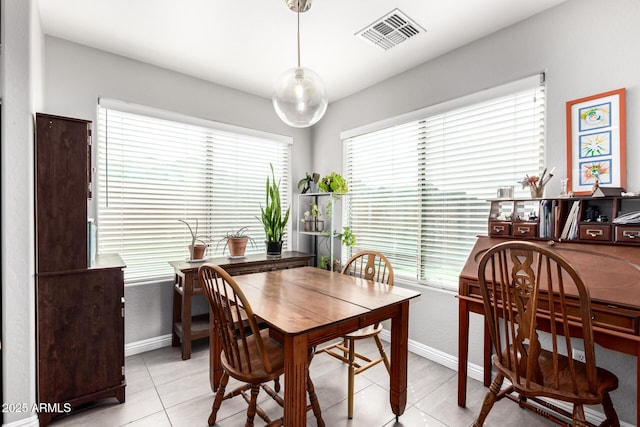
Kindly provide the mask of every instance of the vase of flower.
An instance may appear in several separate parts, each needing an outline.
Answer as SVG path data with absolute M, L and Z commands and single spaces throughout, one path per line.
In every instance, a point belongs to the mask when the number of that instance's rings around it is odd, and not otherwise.
M 553 173 L 555 170 L 555 166 L 548 174 L 546 167 L 540 176 L 534 175 L 530 176 L 526 174 L 522 181 L 519 182 L 522 186 L 523 189 L 527 187 L 530 189 L 530 193 L 532 198 L 542 198 L 544 193 L 544 189 L 549 180 L 554 176 Z
M 324 222 L 319 219 L 321 215 L 320 211 L 317 204 L 312 203 L 309 211 L 304 212 L 304 217 L 300 220 L 304 225 L 304 232 L 320 232 L 324 230 Z
M 538 185 L 534 185 L 536 186 L 531 186 L 529 187 L 532 199 L 533 198 L 542 198 L 544 193 L 544 186 Z

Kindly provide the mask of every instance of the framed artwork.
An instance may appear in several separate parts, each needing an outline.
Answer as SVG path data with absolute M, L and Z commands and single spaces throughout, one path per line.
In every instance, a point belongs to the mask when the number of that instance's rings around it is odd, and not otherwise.
M 576 195 L 590 195 L 595 183 L 607 187 L 626 187 L 626 155 L 625 88 L 620 89 L 566 102 L 567 144 L 567 176 L 570 181 L 570 190 Z

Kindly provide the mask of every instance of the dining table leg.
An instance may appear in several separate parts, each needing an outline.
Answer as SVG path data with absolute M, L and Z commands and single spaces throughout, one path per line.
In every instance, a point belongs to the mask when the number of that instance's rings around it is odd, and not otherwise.
M 285 363 L 284 370 L 284 414 L 283 427 L 297 427 L 306 425 L 306 384 L 309 352 L 308 349 L 308 337 L 305 335 L 285 335 L 284 340 L 284 349 L 285 353 L 284 358 Z
M 391 319 L 391 343 L 390 402 L 392 410 L 395 415 L 397 420 L 399 416 L 403 414 L 406 406 L 407 398 L 407 377 L 408 355 L 408 337 L 409 315 L 409 302 L 405 301 L 400 305 L 398 313 Z

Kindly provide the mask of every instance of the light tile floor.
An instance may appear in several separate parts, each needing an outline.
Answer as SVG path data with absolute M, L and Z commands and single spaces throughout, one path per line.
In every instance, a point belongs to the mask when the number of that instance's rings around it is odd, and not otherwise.
M 468 385 L 468 408 L 457 407 L 457 381 L 456 372 L 410 352 L 408 363 L 408 403 L 404 414 L 396 421 L 390 408 L 388 395 L 389 379 L 384 366 L 380 364 L 356 377 L 354 419 L 347 420 L 347 371 L 345 365 L 325 354 L 316 355 L 311 364 L 311 374 L 322 409 L 322 414 L 327 427 L 372 427 L 469 426 L 474 420 L 486 391 L 480 382 L 470 379 Z M 126 358 L 126 402 L 119 405 L 115 399 L 108 399 L 75 412 L 74 414 L 57 418 L 50 425 L 54 427 L 72 426 L 113 427 L 120 426 L 143 427 L 206 427 L 214 395 L 209 386 L 208 344 L 206 340 L 194 343 L 192 358 L 182 362 L 179 348 L 168 347 Z M 487 420 L 486 425 L 501 426 L 545 426 L 553 424 L 528 411 L 521 410 L 512 401 L 504 400 L 497 403 Z M 219 412 L 216 427 L 243 427 L 246 417 L 246 403 L 240 396 L 223 402 Z M 281 408 L 263 392 L 259 396 L 260 405 L 273 420 L 281 416 Z M 358 343 L 358 350 L 366 354 L 374 355 L 378 352 L 373 343 Z M 315 419 L 310 411 L 308 418 L 308 427 L 316 426 Z M 264 426 L 264 422 L 256 415 L 255 426 Z M 228 389 L 237 384 L 231 380 Z

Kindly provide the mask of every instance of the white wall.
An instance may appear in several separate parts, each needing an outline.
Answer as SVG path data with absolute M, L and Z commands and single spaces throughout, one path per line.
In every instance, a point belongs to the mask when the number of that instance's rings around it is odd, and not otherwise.
M 97 102 L 100 97 L 116 99 L 176 112 L 192 116 L 293 137 L 292 160 L 292 187 L 297 183 L 296 177 L 302 176 L 311 166 L 310 130 L 290 128 L 278 119 L 269 99 L 258 97 L 154 66 L 97 50 L 56 38 L 46 37 L 46 103 L 43 112 L 92 120 L 95 124 Z M 127 287 L 125 291 L 126 306 L 125 331 L 125 343 L 130 343 L 152 339 L 171 333 L 172 317 L 172 282 L 165 282 L 151 285 Z M 95 214 L 95 202 L 91 201 L 89 208 L 91 213 Z M 200 308 L 207 309 L 203 301 Z
M 36 0 L 4 0 L 1 5 L 2 51 L 2 62 L 0 66 L 2 82 L 2 215 L 2 348 L 3 402 L 22 403 L 29 405 L 35 403 L 35 349 L 34 246 L 33 185 L 34 181 L 32 113 L 42 105 L 42 65 L 43 39 L 40 27 L 40 20 Z M 19 422 L 22 426 L 37 423 L 35 416 L 29 413 L 11 412 L 4 414 L 3 423 Z
M 640 38 L 640 3 L 636 0 L 615 0 L 604 3 L 594 0 L 570 0 L 550 10 L 436 59 L 330 105 L 324 118 L 314 127 L 313 140 L 323 144 L 314 144 L 314 170 L 342 170 L 341 158 L 324 153 L 342 153 L 340 132 L 499 85 L 544 71 L 547 79 L 547 114 L 546 163 L 549 167 L 556 166 L 557 178 L 566 175 L 565 144 L 565 105 L 567 101 L 623 87 L 627 88 L 627 142 L 628 190 L 640 192 L 640 177 L 636 166 L 640 160 L 640 124 L 636 119 L 640 113 L 640 50 L 637 45 Z M 453 355 L 457 354 L 457 302 L 453 294 L 423 288 L 422 298 L 411 306 L 411 339 Z M 608 351 L 600 351 L 597 361 L 620 377 L 620 388 L 611 396 L 622 419 L 635 425 L 636 407 L 636 358 Z M 481 364 L 481 318 L 473 316 L 471 344 L 471 362 Z M 550 194 L 559 194 L 559 179 L 553 179 L 549 185 Z

